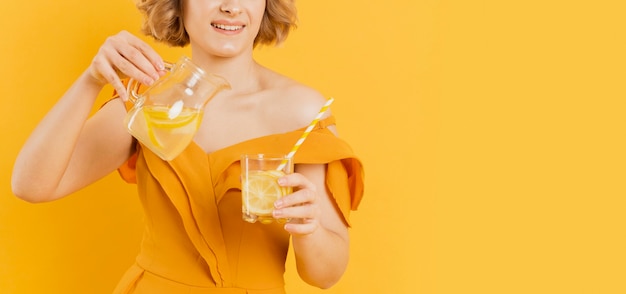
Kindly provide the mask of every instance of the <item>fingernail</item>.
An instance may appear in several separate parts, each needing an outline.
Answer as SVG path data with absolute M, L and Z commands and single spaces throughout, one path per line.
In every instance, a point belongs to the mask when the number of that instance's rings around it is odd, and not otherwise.
M 281 207 L 283 205 L 283 201 L 279 199 L 280 200 L 275 201 L 274 206 L 277 208 Z
M 282 211 L 278 210 L 274 210 L 273 212 L 273 216 L 276 217 L 280 217 L 282 215 Z
M 153 84 L 154 80 L 150 78 L 145 78 L 143 82 L 144 85 L 148 85 L 149 86 Z
M 279 178 L 277 181 L 280 186 L 281 184 L 281 186 L 286 184 L 286 182 L 287 182 L 285 178 Z

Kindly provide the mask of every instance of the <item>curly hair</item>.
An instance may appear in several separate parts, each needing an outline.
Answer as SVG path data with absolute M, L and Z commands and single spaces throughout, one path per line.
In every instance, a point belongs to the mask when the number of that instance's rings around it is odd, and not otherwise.
M 183 0 L 136 0 L 137 7 L 144 16 L 142 27 L 142 32 L 158 41 L 173 46 L 183 47 L 189 44 L 190 40 L 183 23 Z M 259 31 L 254 41 L 254 47 L 260 44 L 266 45 L 279 44 L 285 40 L 292 29 L 296 28 L 297 16 L 297 12 L 294 0 L 266 0 L 266 7 L 260 27 Z

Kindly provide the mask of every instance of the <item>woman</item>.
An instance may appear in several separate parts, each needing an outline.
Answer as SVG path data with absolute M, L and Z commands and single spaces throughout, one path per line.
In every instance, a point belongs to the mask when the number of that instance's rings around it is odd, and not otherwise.
M 295 173 L 281 178 L 279 184 L 294 187 L 294 193 L 275 202 L 274 217 L 292 219 L 287 224 L 248 224 L 241 219 L 241 185 L 239 181 L 239 156 L 244 153 L 286 153 L 325 102 L 325 98 L 316 91 L 257 63 L 252 57 L 255 45 L 281 43 L 295 24 L 296 15 L 293 0 L 140 0 L 137 7 L 146 15 L 143 31 L 158 40 L 174 46 L 191 46 L 193 62 L 208 71 L 227 78 L 232 89 L 218 94 L 207 104 L 202 122 L 193 142 L 175 160 L 163 161 L 129 135 L 123 124 L 128 96 L 122 80 L 129 77 L 150 85 L 165 73 L 163 60 L 150 46 L 126 31 L 107 39 L 89 66 L 39 124 L 25 144 L 16 161 L 12 181 L 14 193 L 25 201 L 38 202 L 51 201 L 66 196 L 117 170 L 130 182 L 136 182 L 146 217 L 146 228 L 138 259 L 118 284 L 115 293 L 284 293 L 284 264 L 290 240 L 296 257 L 298 273 L 305 282 L 321 288 L 328 288 L 340 279 L 348 263 L 349 235 L 349 212 L 357 207 L 362 195 L 362 167 L 348 145 L 336 136 L 332 115 L 323 118 L 295 156 Z M 98 94 L 108 82 L 119 94 L 92 116 L 88 117 Z

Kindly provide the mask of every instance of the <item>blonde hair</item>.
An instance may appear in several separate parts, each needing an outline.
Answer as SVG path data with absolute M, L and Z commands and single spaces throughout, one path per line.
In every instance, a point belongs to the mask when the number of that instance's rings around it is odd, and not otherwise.
M 190 40 L 183 23 L 183 7 L 182 0 L 137 0 L 136 3 L 138 10 L 143 13 L 144 17 L 142 28 L 143 33 L 152 37 L 156 40 L 167 44 L 173 46 L 183 47 L 189 44 Z M 266 7 L 260 27 L 259 31 L 254 41 L 254 46 L 261 44 L 266 45 L 279 44 L 285 41 L 290 31 L 296 27 L 297 17 L 297 12 L 294 0 L 266 0 Z

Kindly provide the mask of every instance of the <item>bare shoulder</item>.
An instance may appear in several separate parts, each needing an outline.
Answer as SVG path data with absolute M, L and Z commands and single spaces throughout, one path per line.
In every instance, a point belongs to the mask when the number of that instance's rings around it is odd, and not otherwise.
M 284 101 L 285 109 L 295 115 L 291 118 L 293 123 L 300 126 L 306 126 L 314 119 L 327 100 L 323 95 L 313 88 L 301 84 L 297 84 L 288 89 L 289 93 L 284 96 L 286 101 Z M 330 114 L 330 109 L 325 113 L 325 117 Z
M 272 87 L 270 91 L 271 95 L 272 105 L 276 105 L 282 116 L 281 123 L 286 123 L 291 126 L 297 128 L 303 127 L 309 124 L 316 116 L 327 100 L 320 92 L 313 88 L 288 77 L 276 74 Z M 330 115 L 330 109 L 324 114 L 324 118 Z

